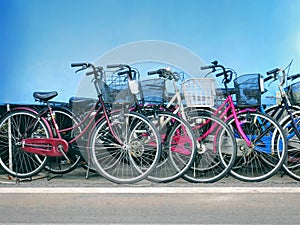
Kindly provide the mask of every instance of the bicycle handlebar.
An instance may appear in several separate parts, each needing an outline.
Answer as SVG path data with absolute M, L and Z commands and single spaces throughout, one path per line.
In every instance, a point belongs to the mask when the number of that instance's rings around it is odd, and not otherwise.
M 93 72 L 91 73 L 95 74 L 95 76 L 97 75 L 96 70 L 96 68 L 93 64 L 85 62 L 80 62 L 82 63 L 71 63 L 71 67 L 82 67 L 74 72 L 76 73 L 82 70 L 89 69 L 87 68 L 91 67 L 93 68 Z
M 269 80 L 272 79 L 277 80 L 278 78 L 278 76 L 277 76 L 280 71 L 282 72 L 282 76 L 280 81 L 279 86 L 283 86 L 284 82 L 285 84 L 286 78 L 286 74 L 284 69 L 280 68 L 276 68 L 271 70 L 265 73 L 270 76 L 267 76 L 269 77 L 264 78 L 264 82 Z
M 129 65 L 125 64 L 110 64 L 112 65 L 107 65 L 107 68 L 117 68 L 122 69 L 126 68 L 129 70 L 127 71 L 122 71 L 118 72 L 118 76 L 119 75 L 127 74 L 130 81 L 131 79 L 132 81 L 132 69 Z
M 271 79 L 275 77 L 272 75 L 270 76 L 269 76 L 265 78 L 264 77 L 264 82 L 266 82 Z
M 163 68 L 164 69 L 159 69 L 154 71 L 150 71 L 146 73 L 149 75 L 156 75 L 154 74 L 162 75 L 166 73 L 167 72 L 169 72 L 167 70 Z
M 280 68 L 276 68 L 271 70 L 265 73 L 268 75 L 275 74 L 279 72 L 281 69 Z
M 127 71 L 122 71 L 118 72 L 118 76 L 119 74 L 120 76 L 126 74 L 128 74 L 130 72 L 126 70 Z
M 86 68 L 90 66 L 92 64 L 88 63 L 71 63 L 71 67 L 86 67 Z
M 222 76 L 223 74 L 224 78 L 223 82 L 227 84 L 228 83 L 232 80 L 232 74 L 233 74 L 232 70 L 226 70 L 226 68 L 222 65 L 218 64 L 218 61 L 214 61 L 213 60 L 212 65 L 205 66 L 201 66 L 200 69 L 202 70 L 213 69 L 212 73 L 213 72 L 217 71 L 216 70 L 216 68 L 221 68 L 222 70 L 222 72 L 215 75 L 217 77 Z
M 162 68 L 154 71 L 150 71 L 146 73 L 149 75 L 154 75 L 156 74 L 160 76 L 158 77 L 163 77 L 163 78 L 171 80 L 174 79 L 176 81 L 177 81 L 181 78 L 178 77 L 178 73 L 174 72 L 172 72 L 170 68 Z
M 215 67 L 211 65 L 209 66 L 201 66 L 200 68 L 201 70 L 205 70 L 214 68 Z
M 157 71 L 150 71 L 146 73 L 149 75 L 153 75 L 157 74 Z
M 299 77 L 300 77 L 300 73 L 294 75 L 292 75 L 287 78 L 287 80 L 293 80 Z
M 110 64 L 112 65 L 107 65 L 107 68 L 119 68 L 128 67 L 128 65 L 122 64 Z

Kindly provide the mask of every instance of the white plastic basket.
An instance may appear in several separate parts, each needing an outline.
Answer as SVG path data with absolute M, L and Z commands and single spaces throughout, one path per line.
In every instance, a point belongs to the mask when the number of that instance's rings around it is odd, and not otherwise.
M 182 83 L 182 91 L 184 95 L 187 107 L 209 107 L 214 106 L 215 88 L 215 79 L 213 78 L 193 78 L 187 80 Z

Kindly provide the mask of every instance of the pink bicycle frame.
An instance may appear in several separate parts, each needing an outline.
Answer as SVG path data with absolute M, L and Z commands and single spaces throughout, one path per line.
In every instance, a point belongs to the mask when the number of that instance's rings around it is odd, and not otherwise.
M 213 115 L 223 120 L 223 122 L 225 117 L 225 122 L 232 118 L 233 116 L 238 131 L 249 147 L 251 146 L 251 143 L 249 139 L 244 132 L 241 126 L 242 123 L 238 120 L 238 118 L 236 110 L 231 95 L 228 95 L 228 96 L 224 102 L 214 111 Z M 202 139 L 208 136 L 212 131 L 212 130 L 216 128 L 217 124 L 214 123 L 199 139 Z M 257 110 L 253 108 L 245 108 L 247 109 L 239 110 L 238 113 L 250 112 L 254 112 Z M 196 129 L 202 126 L 206 125 L 211 121 L 209 120 L 205 122 L 205 123 L 195 127 L 193 128 Z M 230 109 L 231 109 L 232 113 L 233 114 L 228 117 L 226 117 L 226 116 Z M 216 137 L 213 138 L 216 139 Z

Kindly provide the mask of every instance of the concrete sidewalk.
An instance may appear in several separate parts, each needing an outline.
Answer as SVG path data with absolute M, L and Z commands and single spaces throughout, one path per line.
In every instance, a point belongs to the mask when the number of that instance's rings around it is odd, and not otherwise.
M 135 184 L 127 185 L 122 185 L 113 183 L 103 178 L 97 174 L 93 173 L 89 173 L 88 179 L 86 179 L 86 171 L 82 168 L 78 168 L 70 173 L 61 176 L 57 176 L 44 172 L 35 177 L 31 180 L 27 179 L 16 180 L 15 178 L 11 178 L 4 174 L 0 172 L 0 187 L 37 187 L 41 188 L 54 187 L 84 187 L 88 188 L 99 187 L 107 188 L 112 187 L 165 187 L 163 188 L 172 187 L 183 187 L 187 188 L 200 187 L 250 187 L 254 188 L 259 187 L 300 187 L 300 182 L 297 181 L 284 174 L 279 173 L 271 178 L 265 181 L 259 182 L 241 182 L 230 176 L 227 177 L 215 183 L 205 184 L 200 183 L 194 184 L 195 183 L 190 183 L 182 179 L 179 179 L 173 182 L 163 184 L 159 183 L 155 183 L 144 180 Z

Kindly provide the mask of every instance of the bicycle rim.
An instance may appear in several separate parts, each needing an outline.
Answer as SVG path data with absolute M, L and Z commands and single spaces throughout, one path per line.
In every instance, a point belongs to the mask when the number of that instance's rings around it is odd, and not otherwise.
M 296 135 L 294 129 L 293 125 L 292 127 L 292 122 L 290 117 L 286 117 L 283 121 L 280 122 L 286 134 L 288 141 L 288 146 L 287 157 L 283 166 L 283 171 L 287 174 L 292 178 L 298 181 L 300 181 L 300 141 Z M 296 129 L 300 130 L 300 111 L 293 113 L 294 120 L 296 124 Z
M 227 175 L 231 169 L 236 158 L 236 153 L 237 151 L 235 139 L 233 133 L 230 129 L 224 122 L 217 118 L 208 114 L 207 112 L 200 111 L 194 112 L 189 115 L 189 121 L 192 126 L 197 138 L 197 154 L 193 164 L 191 168 L 187 171 L 183 177 L 186 180 L 190 182 L 203 183 L 210 183 L 215 182 L 221 179 Z
M 28 178 L 32 177 L 40 172 L 45 166 L 47 162 L 47 157 L 42 156 L 23 151 L 20 147 L 20 143 L 23 138 L 45 138 L 50 136 L 48 130 L 46 126 L 42 120 L 36 120 L 37 114 L 30 111 L 22 110 L 17 110 L 9 113 L 3 117 L 0 123 L 0 164 L 5 171 L 11 175 L 15 177 L 24 178 Z M 27 127 L 32 126 L 30 130 Z
M 234 119 L 231 119 L 228 123 L 233 130 L 237 140 L 237 145 L 238 149 L 237 158 L 231 171 L 231 174 L 236 178 L 243 181 L 257 182 L 265 180 L 271 177 L 278 172 L 278 171 L 282 166 L 286 157 L 287 151 L 287 141 L 281 126 L 273 119 L 267 115 L 262 114 L 258 112 L 246 112 L 238 114 L 238 118 L 241 123 L 241 127 L 251 142 L 252 146 L 250 148 L 240 136 L 235 126 Z
M 193 131 L 188 123 L 176 115 L 171 113 L 165 112 L 155 112 L 150 118 L 155 125 L 158 129 L 162 138 L 162 142 L 163 144 L 161 157 L 156 168 L 147 179 L 151 181 L 158 182 L 170 182 L 175 180 L 181 177 L 191 166 L 194 160 L 196 153 L 196 141 Z
M 116 183 L 131 184 L 145 179 L 155 168 L 161 153 L 161 140 L 158 131 L 148 119 L 136 113 L 131 113 L 110 115 L 110 124 L 117 138 L 121 140 L 120 144 L 110 131 L 108 122 L 105 120 L 101 121 L 93 133 L 90 142 L 91 150 L 90 154 L 93 165 L 100 174 L 109 180 Z

